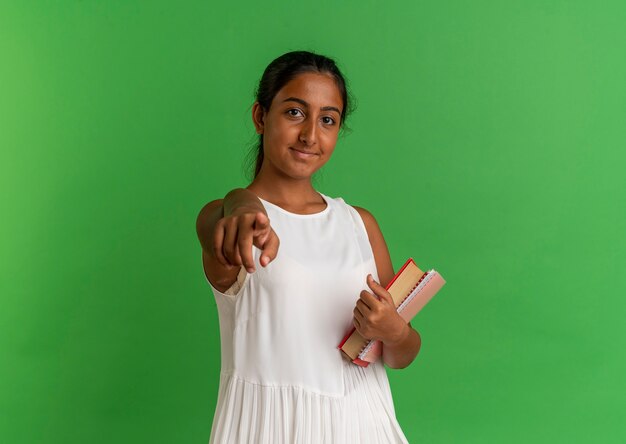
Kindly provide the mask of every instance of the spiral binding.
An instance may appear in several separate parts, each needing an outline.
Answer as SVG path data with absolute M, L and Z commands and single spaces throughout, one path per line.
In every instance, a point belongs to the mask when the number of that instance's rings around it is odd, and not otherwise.
M 431 279 L 434 274 L 434 270 L 431 269 L 422 275 L 419 281 L 411 289 L 407 294 L 400 304 L 398 306 L 396 311 L 400 312 L 402 307 L 404 309 L 405 303 L 411 294 L 424 282 L 424 288 L 426 282 Z M 358 355 L 358 359 L 362 359 L 366 353 L 367 354 L 373 345 L 375 341 L 373 340 L 369 340 L 362 349 Z

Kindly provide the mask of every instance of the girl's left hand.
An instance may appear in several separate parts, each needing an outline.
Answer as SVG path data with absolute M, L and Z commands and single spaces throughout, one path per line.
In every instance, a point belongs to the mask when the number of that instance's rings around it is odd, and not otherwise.
M 394 343 L 402 339 L 405 335 L 408 325 L 406 321 L 398 314 L 392 298 L 388 291 L 376 281 L 368 273 L 367 280 L 368 285 L 376 296 L 365 290 L 361 291 L 359 299 L 353 312 L 354 316 L 353 324 L 358 332 L 366 339 L 377 339 L 383 341 L 383 343 Z

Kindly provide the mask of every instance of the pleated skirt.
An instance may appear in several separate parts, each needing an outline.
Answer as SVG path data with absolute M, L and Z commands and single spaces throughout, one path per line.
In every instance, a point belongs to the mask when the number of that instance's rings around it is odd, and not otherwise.
M 345 360 L 344 373 L 344 396 L 328 396 L 297 386 L 264 385 L 244 380 L 232 373 L 220 375 L 220 384 L 209 444 L 243 443 L 266 444 L 365 444 L 409 443 L 397 421 L 388 381 L 383 364 L 379 361 L 364 368 Z

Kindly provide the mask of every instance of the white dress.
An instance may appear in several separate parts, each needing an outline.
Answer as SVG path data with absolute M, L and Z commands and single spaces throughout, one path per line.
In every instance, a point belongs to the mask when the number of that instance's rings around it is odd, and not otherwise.
M 260 249 L 253 247 L 256 272 L 249 274 L 242 268 L 237 282 L 223 294 L 211 285 L 218 308 L 221 345 L 221 369 L 218 397 L 209 443 L 299 444 L 408 443 L 396 418 L 388 379 L 382 360 L 363 368 L 343 358 L 337 346 L 352 326 L 353 311 L 361 290 L 370 290 L 365 281 L 369 272 L 378 280 L 373 254 L 363 222 L 359 214 L 341 198 L 331 198 L 320 193 L 328 205 L 322 212 L 306 215 L 294 214 L 261 199 L 273 228 L 281 241 L 277 256 L 266 268 L 259 265 Z

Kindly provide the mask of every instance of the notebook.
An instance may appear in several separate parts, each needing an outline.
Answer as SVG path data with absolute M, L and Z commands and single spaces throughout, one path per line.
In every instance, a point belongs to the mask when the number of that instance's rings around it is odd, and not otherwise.
M 432 269 L 426 272 L 421 271 L 412 258 L 409 258 L 385 288 L 391 295 L 397 310 L 400 315 L 407 323 L 423 308 L 446 282 L 436 270 Z M 382 353 L 382 342 L 378 340 L 369 340 L 360 335 L 353 326 L 342 340 L 338 347 L 351 361 L 358 365 L 365 367 L 379 359 Z

